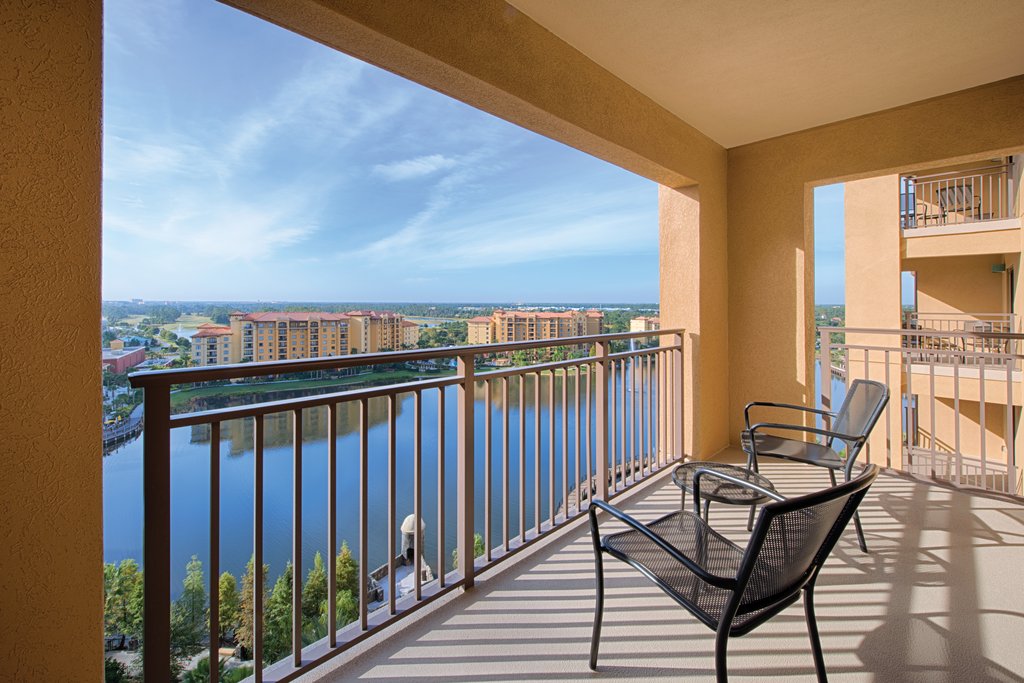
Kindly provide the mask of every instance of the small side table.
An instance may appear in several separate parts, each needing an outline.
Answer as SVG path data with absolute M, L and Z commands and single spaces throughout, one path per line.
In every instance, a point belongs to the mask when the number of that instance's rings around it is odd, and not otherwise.
M 698 461 L 681 464 L 675 468 L 672 475 L 673 481 L 681 490 L 681 508 L 685 509 L 687 491 L 692 492 L 693 478 L 698 469 L 704 469 L 720 472 L 749 482 L 774 492 L 775 488 L 771 481 L 761 475 L 746 468 L 724 463 Z M 706 475 L 701 478 L 701 497 L 704 501 L 703 510 L 704 521 L 708 521 L 709 503 L 713 501 L 733 505 L 755 506 L 770 500 L 767 496 L 725 480 Z

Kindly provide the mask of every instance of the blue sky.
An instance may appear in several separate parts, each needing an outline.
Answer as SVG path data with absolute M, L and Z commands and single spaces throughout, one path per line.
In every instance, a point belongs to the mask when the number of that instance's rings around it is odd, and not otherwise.
M 842 183 L 814 188 L 814 201 L 815 253 L 814 257 L 815 271 L 815 303 L 820 304 L 843 304 L 845 300 L 844 211 L 844 196 Z
M 657 193 L 656 184 L 218 3 L 194 0 L 139 3 L 134 0 L 106 0 L 104 147 L 104 298 L 267 300 L 656 302 L 658 297 Z

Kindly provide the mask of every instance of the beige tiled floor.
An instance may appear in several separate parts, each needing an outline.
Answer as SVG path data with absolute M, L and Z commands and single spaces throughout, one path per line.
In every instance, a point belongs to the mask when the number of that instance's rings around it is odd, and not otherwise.
M 835 681 L 1024 681 L 1024 505 L 884 475 L 879 478 L 861 507 L 870 553 L 860 553 L 851 525 L 823 572 L 817 588 L 817 610 L 828 672 Z M 550 681 L 713 679 L 713 634 L 625 564 L 607 562 L 608 596 L 599 672 L 587 668 L 594 595 L 593 559 L 588 530 L 582 525 L 422 617 L 400 627 L 354 657 L 339 658 L 302 680 L 345 681 Z M 815 680 L 800 602 L 768 624 L 729 645 L 730 676 L 734 680 Z M 622 504 L 638 519 L 650 519 L 679 507 L 678 490 L 663 476 Z M 797 494 L 828 484 L 824 470 L 774 462 L 761 467 L 785 495 Z M 746 538 L 744 510 L 712 505 L 712 523 L 739 542 Z

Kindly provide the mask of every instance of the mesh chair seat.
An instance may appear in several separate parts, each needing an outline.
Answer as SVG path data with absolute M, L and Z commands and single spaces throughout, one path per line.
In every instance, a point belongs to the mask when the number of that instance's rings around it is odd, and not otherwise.
M 822 444 L 791 439 L 764 433 L 755 434 L 756 453 L 760 455 L 811 464 L 837 470 L 843 469 L 846 464 L 845 459 L 841 458 L 834 449 Z M 752 450 L 749 431 L 742 431 L 741 436 L 741 447 L 748 455 Z
M 595 617 L 591 643 L 590 667 L 596 670 L 605 599 L 604 556 L 609 555 L 636 568 L 675 601 L 716 632 L 715 647 L 715 667 L 718 683 L 728 680 L 726 655 L 729 638 L 745 635 L 803 597 L 809 635 L 819 682 L 827 679 L 813 605 L 813 590 L 819 571 L 877 475 L 877 466 L 868 464 L 857 479 L 801 497 L 787 499 L 768 489 L 759 490 L 774 501 L 764 506 L 746 548 L 741 548 L 718 533 L 696 514 L 683 511 L 672 513 L 645 525 L 602 500 L 592 500 L 589 512 L 597 582 Z M 597 511 L 602 510 L 626 525 L 629 530 L 601 536 Z M 704 470 L 702 476 L 725 479 L 738 486 L 757 487 L 748 481 L 720 472 Z M 696 508 L 699 504 L 699 484 L 694 492 Z

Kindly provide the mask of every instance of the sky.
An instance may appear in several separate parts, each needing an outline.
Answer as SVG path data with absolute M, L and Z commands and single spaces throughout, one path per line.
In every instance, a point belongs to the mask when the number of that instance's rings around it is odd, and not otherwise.
M 815 303 L 821 305 L 836 304 L 845 306 L 844 196 L 844 184 L 833 184 L 814 188 Z M 913 275 L 904 272 L 901 277 L 902 305 L 913 305 L 915 301 L 915 287 Z
M 105 1 L 103 283 L 104 299 L 293 301 L 658 302 L 657 184 L 211 0 L 163 0 L 158 3 L 109 0 Z

